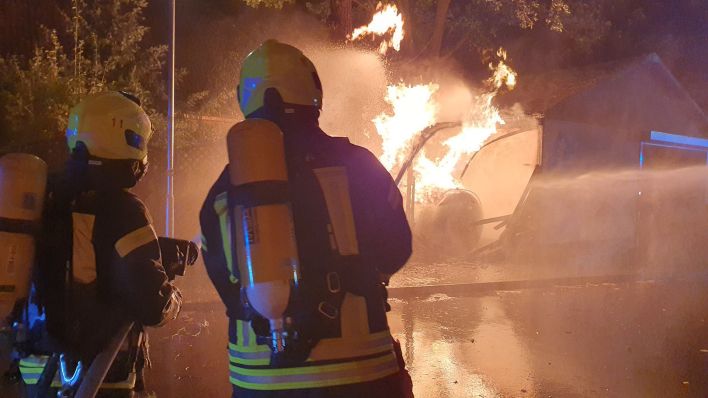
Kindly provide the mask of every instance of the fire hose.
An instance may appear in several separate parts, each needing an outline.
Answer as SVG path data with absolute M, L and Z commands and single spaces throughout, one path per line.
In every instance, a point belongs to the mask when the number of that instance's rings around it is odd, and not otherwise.
M 75 368 L 72 376 L 66 377 L 66 365 L 63 354 L 57 353 L 52 354 L 39 379 L 35 397 L 47 397 L 58 368 L 61 372 L 62 386 L 57 396 L 79 398 L 93 398 L 98 394 L 103 382 L 125 341 L 135 324 L 131 321 L 122 324 L 102 351 L 91 361 L 90 367 L 83 372 L 80 360 Z M 178 276 L 185 276 L 186 266 L 191 266 L 196 262 L 199 250 L 196 244 L 190 241 L 159 236 L 158 241 L 160 246 L 163 265 L 169 280 L 173 280 Z
M 77 398 L 92 398 L 96 396 L 106 375 L 111 367 L 116 357 L 118 352 L 133 326 L 133 321 L 123 325 L 113 337 L 104 350 L 96 356 L 88 370 L 80 383 L 78 390 L 74 397 Z

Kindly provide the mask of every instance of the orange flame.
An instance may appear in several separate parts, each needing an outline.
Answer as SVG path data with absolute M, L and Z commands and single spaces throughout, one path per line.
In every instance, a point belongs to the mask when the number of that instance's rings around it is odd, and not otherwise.
M 507 51 L 500 47 L 497 53 L 497 57 L 500 59 L 496 67 L 493 63 L 489 63 L 489 69 L 493 72 L 493 76 L 488 81 L 497 91 L 505 84 L 510 91 L 515 87 L 517 75 L 505 62 L 507 58 Z
M 455 134 L 441 142 L 444 152 L 442 156 L 430 157 L 424 149 L 420 151 L 412 166 L 415 173 L 416 193 L 416 201 L 423 201 L 434 196 L 435 192 L 463 187 L 456 175 L 462 162 L 481 148 L 485 141 L 497 132 L 497 126 L 505 124 L 498 109 L 491 103 L 503 85 L 512 90 L 516 82 L 516 73 L 505 63 L 506 53 L 502 48 L 497 53 L 499 61 L 496 65 L 489 63 L 493 74 L 486 82 L 488 86 L 487 91 L 475 97 L 472 103 L 465 105 L 470 111 L 464 119 L 462 128 Z M 390 172 L 396 172 L 408 155 L 413 144 L 424 129 L 436 123 L 439 105 L 433 96 L 440 86 L 431 83 L 422 85 L 410 86 L 403 84 L 389 86 L 385 99 L 392 107 L 393 114 L 383 113 L 373 120 L 379 135 L 382 139 L 382 149 L 381 162 Z
M 391 37 L 382 41 L 379 47 L 379 53 L 386 54 L 389 48 L 393 48 L 397 51 L 400 51 L 400 44 L 404 36 L 403 26 L 404 22 L 402 16 L 395 5 L 390 5 L 383 6 L 380 2 L 377 6 L 378 12 L 374 14 L 371 21 L 368 25 L 357 28 L 353 31 L 349 38 L 350 41 L 358 40 L 366 34 L 370 34 L 374 36 L 382 36 L 391 33 Z
M 382 139 L 382 145 L 383 153 L 380 158 L 383 165 L 390 170 L 404 161 L 410 145 L 417 134 L 435 122 L 437 111 L 437 105 L 432 99 L 433 94 L 437 91 L 438 86 L 434 84 L 410 86 L 399 84 L 388 87 L 385 101 L 393 106 L 393 115 L 379 114 L 373 121 Z

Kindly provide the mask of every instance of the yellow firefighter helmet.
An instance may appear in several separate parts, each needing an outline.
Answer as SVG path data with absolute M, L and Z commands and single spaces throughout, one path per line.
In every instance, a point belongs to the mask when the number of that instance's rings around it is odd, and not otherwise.
M 314 65 L 300 50 L 290 45 L 273 40 L 268 40 L 248 55 L 243 63 L 240 76 L 238 92 L 239 104 L 245 117 L 264 106 L 264 92 L 269 88 L 277 89 L 285 104 L 309 106 L 321 109 L 323 95 L 321 82 Z
M 148 142 L 152 134 L 151 122 L 136 98 L 123 92 L 109 91 L 88 95 L 77 105 L 70 112 L 66 136 L 69 149 L 73 152 L 79 142 L 83 143 L 91 156 L 106 159 L 120 159 L 146 161 Z

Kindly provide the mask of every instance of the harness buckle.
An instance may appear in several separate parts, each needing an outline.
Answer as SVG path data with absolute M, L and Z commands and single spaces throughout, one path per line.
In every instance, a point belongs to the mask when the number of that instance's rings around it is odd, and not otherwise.
M 333 320 L 338 316 L 338 309 L 330 303 L 324 301 L 319 304 L 318 308 L 319 312 L 323 314 L 326 317 Z
M 326 275 L 327 285 L 328 289 L 330 293 L 339 293 L 341 290 L 341 284 L 339 276 L 337 272 L 330 272 Z

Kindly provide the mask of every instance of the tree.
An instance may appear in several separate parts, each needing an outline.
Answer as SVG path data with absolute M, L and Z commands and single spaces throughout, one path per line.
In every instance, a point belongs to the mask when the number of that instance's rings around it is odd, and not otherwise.
M 345 39 L 353 31 L 352 8 L 352 0 L 331 0 L 333 12 L 336 35 L 338 39 Z
M 440 55 L 448 12 L 451 0 L 438 0 L 436 10 L 433 30 L 431 39 L 430 54 L 436 57 Z
M 47 42 L 37 48 L 27 62 L 16 56 L 0 59 L 0 141 L 4 144 L 0 148 L 8 145 L 15 146 L 31 142 L 50 139 L 63 129 L 70 104 L 73 98 L 69 82 L 63 75 L 67 62 L 67 58 L 56 34 L 52 32 L 47 36 Z
M 130 91 L 140 97 L 144 107 L 157 123 L 158 130 L 164 124 L 156 109 L 164 100 L 165 96 L 162 73 L 167 46 L 146 46 L 143 41 L 148 28 L 143 25 L 143 13 L 148 0 L 109 0 L 92 2 L 90 7 L 85 0 L 73 0 L 71 9 L 65 9 L 64 24 L 44 30 L 43 39 L 36 43 L 34 53 L 29 56 L 16 55 L 0 58 L 0 152 L 20 147 L 27 148 L 29 143 L 56 141 L 61 143 L 70 107 L 88 93 L 109 89 Z
M 73 83 L 77 95 L 108 89 L 119 89 L 129 91 L 141 98 L 144 108 L 151 113 L 155 112 L 155 106 L 164 100 L 165 92 L 162 77 L 162 69 L 167 51 L 167 45 L 145 47 L 142 43 L 149 28 L 143 25 L 144 20 L 143 13 L 148 0 L 116 0 L 93 2 L 89 6 L 85 0 L 73 0 L 72 15 L 67 16 L 67 28 L 74 37 L 74 46 L 69 62 L 73 61 Z
M 294 3 L 294 0 L 243 0 L 246 4 L 252 7 L 257 7 L 262 6 L 270 8 L 282 9 L 286 5 Z
M 570 10 L 565 0 L 552 0 L 545 2 L 538 0 L 439 0 L 432 2 L 428 0 L 417 0 L 417 14 L 422 15 L 434 15 L 434 19 L 427 23 L 420 21 L 417 26 L 432 26 L 432 30 L 418 29 L 417 37 L 429 37 L 427 48 L 428 54 L 435 57 L 440 56 L 443 49 L 454 53 L 466 43 L 476 48 L 478 52 L 482 49 L 495 47 L 499 45 L 498 41 L 500 33 L 510 29 L 519 29 L 528 30 L 536 28 L 540 20 L 551 30 L 559 32 L 563 30 L 563 17 L 569 14 Z

